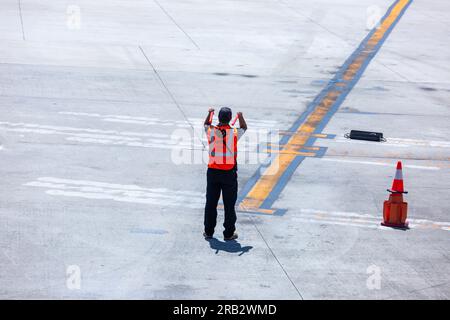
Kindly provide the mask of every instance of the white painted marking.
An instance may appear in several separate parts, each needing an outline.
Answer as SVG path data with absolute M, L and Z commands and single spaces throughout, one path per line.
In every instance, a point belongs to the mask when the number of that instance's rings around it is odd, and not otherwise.
M 163 126 L 178 127 L 191 128 L 190 124 L 183 120 L 169 120 L 152 117 L 131 116 L 125 115 L 104 114 L 92 113 L 78 112 L 64 111 L 59 112 L 59 114 L 76 116 L 83 117 L 99 118 L 102 121 L 135 124 L 151 126 Z M 246 119 L 247 123 L 254 129 L 264 129 L 273 128 L 277 126 L 277 122 L 273 120 L 259 120 L 250 118 Z M 198 118 L 188 118 L 189 122 L 193 123 L 195 127 L 203 129 L 203 125 L 204 119 Z
M 387 230 L 392 229 L 380 225 L 383 218 L 381 214 L 377 216 L 352 212 L 329 211 L 313 209 L 300 209 L 300 213 L 292 218 L 292 219 L 306 222 L 332 224 L 348 226 L 362 227 Z M 426 229 L 438 229 L 450 231 L 450 222 L 438 222 L 425 219 L 407 219 L 410 228 Z
M 387 141 L 378 143 L 369 141 L 357 140 L 349 139 L 342 137 L 337 136 L 336 138 L 330 141 L 342 143 L 369 144 L 373 146 L 376 145 L 376 146 L 405 147 L 417 146 L 422 147 L 431 147 L 446 148 L 450 148 L 450 141 L 443 141 L 423 140 L 413 139 L 391 138 L 387 138 Z
M 147 188 L 134 185 L 126 185 L 94 181 L 65 179 L 50 177 L 41 177 L 36 180 L 24 184 L 24 186 L 45 188 L 48 195 L 74 197 L 89 199 L 107 200 L 164 206 L 180 206 L 188 208 L 197 209 L 204 207 L 205 194 L 201 192 L 171 190 L 164 188 Z
M 23 184 L 26 186 L 43 188 L 47 189 L 45 192 L 50 195 L 82 198 L 89 199 L 107 200 L 154 205 L 165 207 L 170 206 L 198 209 L 203 208 L 205 195 L 203 192 L 172 190 L 165 188 L 148 188 L 135 185 L 126 185 L 120 184 L 86 180 L 78 180 L 50 177 L 41 177 L 36 180 Z M 314 209 L 300 209 L 299 213 L 294 213 L 293 220 L 304 222 L 368 228 L 386 230 L 390 230 L 390 228 L 381 226 L 382 214 L 376 216 L 354 212 L 330 211 Z M 450 231 L 450 222 L 437 222 L 425 219 L 408 219 L 411 228 L 424 229 L 438 229 Z
M 326 213 L 328 215 L 343 217 L 364 218 L 366 219 L 379 220 L 379 217 L 373 216 L 368 214 L 364 214 L 352 212 L 331 211 L 327 211 L 312 209 L 301 209 L 299 210 L 303 213 L 315 214 L 318 215 Z
M 32 133 L 55 136 L 59 135 L 66 136 L 65 140 L 82 143 L 99 144 L 118 146 L 123 146 L 149 148 L 201 150 L 205 152 L 202 144 L 197 143 L 195 136 L 188 133 L 186 137 L 180 138 L 171 134 L 152 133 L 127 131 L 107 130 L 61 126 L 42 125 L 30 123 L 22 123 L 0 122 L 0 128 L 9 132 Z M 239 149 L 241 153 L 249 151 L 255 153 L 258 149 L 258 144 L 262 144 L 265 142 L 256 139 L 256 141 L 244 139 L 243 143 L 241 143 Z M 204 142 L 207 143 L 203 128 L 201 128 L 201 132 Z M 262 138 L 268 138 L 263 136 Z
M 63 135 L 68 136 L 65 140 L 72 141 L 102 144 L 131 146 L 136 147 L 171 149 L 175 147 L 182 148 L 202 148 L 201 144 L 196 144 L 193 136 L 191 140 L 183 141 L 176 141 L 168 134 L 148 133 L 124 131 L 106 130 L 57 126 L 42 125 L 25 123 L 20 123 L 0 122 L 0 127 L 7 131 L 13 132 L 30 133 L 35 133 L 49 135 Z
M 127 131 L 105 130 L 87 128 L 83 128 L 62 126 L 58 126 L 44 125 L 29 123 L 18 123 L 4 122 L 0 121 L 0 126 L 4 127 L 5 130 L 18 128 L 17 129 L 25 128 L 26 129 L 35 129 L 38 134 L 40 129 L 44 132 L 51 132 L 64 133 L 68 132 L 71 133 L 75 132 L 78 134 L 84 133 L 93 134 L 112 135 L 144 137 L 161 138 L 166 138 L 170 135 L 166 134 L 154 133 L 133 132 Z
M 351 160 L 336 158 L 326 157 L 322 157 L 324 158 L 318 158 L 322 161 L 336 162 L 347 163 L 364 164 L 368 165 L 387 166 L 395 168 L 395 163 L 378 162 L 368 161 Z M 440 168 L 438 167 L 432 166 L 410 165 L 403 165 L 403 167 L 407 168 L 425 170 L 440 170 Z
M 166 193 L 170 191 L 170 189 L 162 188 L 146 188 L 135 185 L 125 185 L 113 183 L 100 182 L 96 181 L 84 180 L 78 180 L 68 179 L 49 177 L 42 177 L 37 179 L 40 181 L 54 183 L 78 185 L 82 185 L 95 187 L 115 189 L 127 190 L 148 191 L 162 193 Z M 197 196 L 205 193 L 190 191 L 178 191 L 178 193 L 193 196 Z
M 391 228 L 387 228 L 381 225 L 373 224 L 372 225 L 368 224 L 364 225 L 364 224 L 351 223 L 347 223 L 336 221 L 332 219 L 314 219 L 310 218 L 296 217 L 294 220 L 308 223 L 321 224 L 337 225 L 342 226 L 355 227 L 359 227 L 373 229 L 389 230 Z
M 448 141 L 439 141 L 427 140 L 409 139 L 393 138 L 389 138 L 386 142 L 393 144 L 399 143 L 400 144 L 406 144 L 414 146 L 429 146 L 434 147 L 449 148 L 450 146 L 450 142 Z

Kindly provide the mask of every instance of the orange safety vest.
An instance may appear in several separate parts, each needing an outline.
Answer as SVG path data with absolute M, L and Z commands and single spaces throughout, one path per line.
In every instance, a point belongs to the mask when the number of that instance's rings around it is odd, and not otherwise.
M 210 126 L 207 131 L 207 135 L 209 147 L 209 160 L 208 167 L 221 170 L 229 170 L 233 169 L 236 165 L 237 161 L 237 148 L 238 134 L 236 128 L 231 128 L 228 124 L 223 126 Z

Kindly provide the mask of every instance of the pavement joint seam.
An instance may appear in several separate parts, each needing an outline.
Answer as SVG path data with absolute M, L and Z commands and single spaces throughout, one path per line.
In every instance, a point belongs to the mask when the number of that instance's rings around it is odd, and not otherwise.
M 253 219 L 250 215 L 249 217 L 253 225 L 260 236 L 261 238 L 264 242 L 274 258 L 294 288 L 299 296 L 301 300 L 304 300 L 303 296 L 300 291 L 291 278 L 281 263 L 278 258 L 275 254 L 272 248 L 271 248 L 266 240 L 258 228 Z
M 0 62 L 0 66 L 6 65 L 25 66 L 35 66 L 58 67 L 65 67 L 81 69 L 102 69 L 117 70 L 121 71 L 125 70 L 136 71 L 144 71 L 147 69 L 136 67 L 101 67 L 99 68 L 91 66 L 81 66 L 66 64 L 53 65 L 49 64 L 22 63 L 8 62 Z M 418 85 L 441 85 L 446 86 L 450 85 L 450 82 L 440 81 L 425 81 L 405 80 L 383 79 L 379 79 L 375 78 L 371 79 L 366 78 L 359 81 L 362 83 L 367 83 L 383 81 L 388 85 L 391 83 L 397 84 Z M 326 81 L 329 79 L 325 77 L 304 76 L 300 75 L 298 76 L 280 75 L 278 79 L 309 79 L 317 81 Z M 174 72 L 191 74 L 208 75 L 212 72 L 202 72 L 189 70 L 181 70 L 179 71 L 166 69 L 161 72 L 169 73 Z M 267 78 L 271 77 L 271 74 L 265 75 L 259 75 L 259 77 L 262 78 L 267 77 Z M 443 90 L 445 88 L 438 88 Z M 361 89 L 367 89 L 366 87 Z
M 21 23 L 22 35 L 23 40 L 25 40 L 24 26 L 23 21 L 22 11 L 21 4 L 21 0 L 18 0 L 18 4 L 20 20 Z
M 358 44 L 343 37 L 337 33 L 329 29 L 311 17 L 302 13 L 298 11 L 294 8 L 283 1 L 282 0 L 278 0 L 276 1 L 285 6 L 292 11 L 297 14 L 305 18 L 311 22 L 315 24 L 327 32 L 333 35 L 338 38 L 342 41 L 347 45 L 353 47 Z M 387 65 L 380 61 L 374 61 L 374 63 L 378 63 L 393 73 L 397 75 L 403 79 L 408 83 L 412 82 L 407 78 L 398 72 L 387 66 Z
M 149 59 L 141 46 L 139 46 L 139 48 L 145 58 L 151 67 L 153 71 L 159 80 L 159 81 L 171 99 L 177 107 L 182 114 L 184 118 L 187 123 L 192 129 L 195 135 L 195 129 L 193 125 L 189 120 L 186 114 L 180 105 L 177 101 L 174 96 L 165 83 L 154 66 Z M 206 146 L 201 137 L 197 137 L 200 141 L 206 150 Z
M 309 16 L 305 14 L 304 14 L 282 0 L 277 0 L 275 1 L 284 6 L 294 13 L 308 20 L 322 29 L 338 38 L 344 42 L 348 45 L 352 47 L 353 47 L 358 44 L 356 43 L 350 43 L 350 41 L 342 36 L 326 27 L 316 20 Z
M 175 20 L 164 8 L 157 0 L 153 0 L 160 8 L 171 21 L 176 25 L 179 30 L 181 30 L 194 46 L 199 50 L 200 50 L 200 48 L 197 44 L 187 32 L 178 24 Z

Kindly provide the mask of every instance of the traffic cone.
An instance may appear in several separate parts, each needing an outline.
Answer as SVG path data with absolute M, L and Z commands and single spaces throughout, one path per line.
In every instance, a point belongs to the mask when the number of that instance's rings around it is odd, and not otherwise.
M 394 178 L 392 186 L 392 190 L 388 190 L 391 192 L 398 193 L 404 193 L 403 177 L 402 172 L 402 165 L 401 161 L 398 161 L 397 165 L 395 178 Z
M 392 186 L 392 190 L 386 190 L 391 193 L 388 200 L 384 201 L 383 212 L 383 218 L 384 220 L 381 225 L 395 228 L 408 229 L 408 222 L 406 221 L 407 215 L 407 203 L 403 201 L 403 194 L 408 193 L 404 189 L 402 171 L 402 165 L 400 160 L 397 164 L 396 174 L 394 178 Z

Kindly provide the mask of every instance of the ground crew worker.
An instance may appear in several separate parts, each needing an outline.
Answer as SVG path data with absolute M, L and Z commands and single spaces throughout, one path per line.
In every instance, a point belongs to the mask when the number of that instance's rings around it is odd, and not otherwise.
M 236 217 L 235 206 L 237 198 L 238 185 L 237 178 L 237 142 L 247 129 L 246 123 L 241 112 L 237 113 L 240 128 L 232 128 L 229 124 L 232 118 L 232 113 L 231 109 L 227 107 L 222 107 L 219 112 L 219 122 L 217 126 L 212 125 L 212 117 L 214 109 L 210 108 L 204 124 L 209 146 L 209 159 L 207 173 L 207 185 L 206 200 L 204 220 L 204 234 L 205 239 L 211 239 L 214 233 L 217 217 L 217 207 L 221 192 L 223 197 L 225 215 L 224 224 L 224 240 L 233 240 L 238 238 L 235 228 Z

